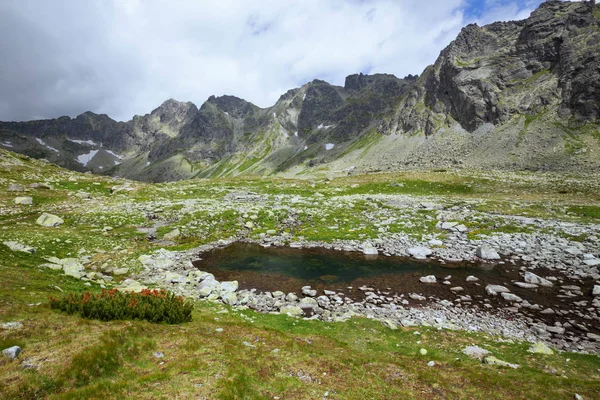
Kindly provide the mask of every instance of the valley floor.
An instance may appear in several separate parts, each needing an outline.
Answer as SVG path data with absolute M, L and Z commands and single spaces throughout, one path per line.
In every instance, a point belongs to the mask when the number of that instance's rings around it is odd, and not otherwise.
M 187 181 L 154 185 L 76 173 L 0 149 L 0 350 L 17 344 L 23 351 L 16 360 L 0 357 L 0 397 L 5 398 L 201 398 L 359 399 L 370 398 L 545 399 L 600 398 L 600 364 L 599 351 L 600 298 L 592 294 L 600 279 L 600 176 L 470 171 L 438 171 L 350 176 L 335 179 L 293 180 L 270 177 Z M 559 290 L 552 316 L 541 316 L 534 305 L 489 297 L 510 328 L 516 320 L 527 330 L 523 335 L 491 325 L 472 330 L 448 329 L 425 320 L 423 325 L 385 324 L 378 320 L 376 303 L 361 302 L 365 314 L 335 322 L 335 309 L 325 321 L 296 318 L 276 313 L 261 313 L 199 298 L 197 285 L 189 281 L 190 259 L 201 250 L 240 239 L 268 245 L 323 246 L 352 252 L 375 248 L 379 253 L 408 256 L 410 248 L 421 247 L 431 250 L 430 259 L 477 261 L 477 249 L 486 244 L 499 253 L 506 268 L 513 267 L 516 274 L 532 271 L 549 278 Z M 63 314 L 48 308 L 48 297 L 66 292 L 100 291 L 102 287 L 143 287 L 163 287 L 196 300 L 192 322 L 175 325 L 153 324 L 142 321 L 100 322 Z M 515 369 L 481 362 L 464 354 L 465 347 L 473 345 L 486 349 L 498 359 L 519 366 Z M 405 308 L 451 310 L 461 307 L 429 299 L 426 305 L 412 299 Z M 554 354 L 531 353 L 528 339 L 547 343 L 555 348 Z M 60 226 L 48 227 L 35 223 L 43 212 L 62 218 Z M 475 304 L 471 309 L 474 316 L 494 311 Z M 14 203 L 16 198 L 31 198 L 32 205 Z M 518 293 L 509 280 L 510 291 Z

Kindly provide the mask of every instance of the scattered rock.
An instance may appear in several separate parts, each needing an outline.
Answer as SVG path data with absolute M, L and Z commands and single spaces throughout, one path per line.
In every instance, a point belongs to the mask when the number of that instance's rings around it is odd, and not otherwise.
M 25 253 L 34 254 L 36 253 L 36 251 L 33 247 L 16 242 L 12 241 L 6 241 L 2 243 L 12 251 L 25 252 Z
M 428 353 L 426 349 L 422 348 L 421 348 L 419 352 L 420 352 L 420 354 L 424 356 L 425 355 Z
M 20 192 L 25 190 L 25 189 L 22 185 L 14 183 L 13 184 L 9 184 L 7 190 L 10 192 Z
M 436 283 L 437 281 L 435 276 L 433 275 L 428 275 L 430 276 L 425 276 L 420 278 L 419 281 L 422 283 Z
M 6 357 L 13 359 L 17 358 L 20 353 L 21 353 L 22 349 L 18 346 L 13 346 L 8 348 L 7 348 L 2 351 L 2 354 Z
M 426 259 L 428 255 L 429 256 L 434 252 L 430 249 L 425 247 L 412 247 L 407 250 L 408 254 L 412 256 L 417 259 Z
M 526 283 L 538 285 L 548 287 L 552 287 L 553 283 L 548 280 L 537 275 L 529 271 L 526 271 L 524 275 L 524 280 Z
M 501 258 L 497 252 L 492 248 L 490 246 L 484 245 L 477 248 L 476 253 L 477 257 L 478 257 L 485 260 L 498 260 Z
M 55 215 L 46 213 L 43 213 L 36 221 L 37 224 L 42 226 L 49 227 L 56 227 L 61 225 L 65 222 L 64 221 L 63 219 Z
M 485 291 L 490 295 L 495 296 L 500 293 L 507 293 L 511 291 L 507 288 L 503 286 L 499 285 L 488 285 L 485 287 Z
M 14 204 L 23 205 L 31 205 L 33 204 L 33 200 L 32 197 L 25 196 L 23 197 L 16 197 L 14 200 Z
M 486 356 L 483 360 L 484 364 L 503 366 L 503 367 L 507 367 L 515 369 L 519 368 L 519 364 L 514 364 L 503 361 L 493 356 Z
M 500 292 L 500 293 L 504 300 L 512 302 L 521 302 L 524 300 L 518 296 L 514 294 L 506 292 Z
M 20 322 L 3 322 L 5 323 L 0 323 L 0 329 L 11 330 L 16 330 L 21 329 L 23 328 L 23 324 Z
M 466 282 L 475 282 L 479 281 L 479 278 L 478 278 L 474 276 L 471 275 L 466 278 Z
M 554 351 L 545 344 L 541 342 L 537 342 L 528 348 L 530 349 L 526 350 L 530 353 L 539 354 L 553 355 Z
M 478 346 L 466 346 L 463 350 L 464 354 L 471 358 L 477 359 L 480 361 L 482 361 L 484 357 L 490 353 L 489 351 Z
M 388 319 L 384 319 L 383 321 L 382 319 L 382 324 L 392 330 L 397 330 L 398 328 L 397 326 L 392 320 Z

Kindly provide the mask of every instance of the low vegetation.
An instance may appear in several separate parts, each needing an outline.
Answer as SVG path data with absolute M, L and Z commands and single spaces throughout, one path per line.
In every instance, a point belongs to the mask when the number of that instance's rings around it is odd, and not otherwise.
M 50 297 L 50 307 L 71 314 L 77 314 L 84 318 L 97 319 L 104 321 L 117 320 L 144 320 L 157 323 L 162 322 L 173 324 L 191 321 L 191 315 L 193 308 L 193 304 L 171 293 L 161 290 L 151 290 L 145 289 L 138 293 L 121 293 L 117 289 L 107 290 L 102 289 L 101 293 L 95 294 L 88 292 L 80 293 L 72 293 L 62 297 Z

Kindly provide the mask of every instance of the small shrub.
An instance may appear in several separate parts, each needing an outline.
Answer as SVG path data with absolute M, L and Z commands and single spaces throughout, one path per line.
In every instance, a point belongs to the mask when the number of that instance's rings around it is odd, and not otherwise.
M 163 290 L 150 290 L 146 289 L 139 293 L 124 293 L 115 289 L 111 290 L 104 290 L 100 293 L 94 294 L 88 292 L 76 294 L 72 293 L 60 298 L 50 297 L 50 307 L 72 314 L 78 314 L 85 318 L 98 319 L 103 321 L 133 319 L 146 320 L 150 322 L 165 322 L 171 324 L 191 321 L 191 316 L 193 304 L 174 294 Z

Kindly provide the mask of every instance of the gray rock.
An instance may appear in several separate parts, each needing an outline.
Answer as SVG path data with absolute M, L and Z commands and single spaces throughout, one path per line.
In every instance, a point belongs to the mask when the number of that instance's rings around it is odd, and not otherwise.
M 9 359 L 14 359 L 18 357 L 22 350 L 21 349 L 19 346 L 14 346 L 7 348 L 2 351 L 2 354 L 6 357 L 11 358 Z
M 47 213 L 43 213 L 36 221 L 37 224 L 42 226 L 49 227 L 56 227 L 61 225 L 65 222 L 64 221 L 63 219 L 55 215 Z
M 595 296 L 600 296 L 600 285 L 594 285 L 592 291 L 592 295 Z
M 7 190 L 10 192 L 20 192 L 25 190 L 25 189 L 22 185 L 14 183 L 13 184 L 9 184 Z
M 398 329 L 397 325 L 391 320 L 389 319 L 385 319 L 381 321 L 383 325 L 392 330 L 396 330 Z
M 420 278 L 419 281 L 422 283 L 436 283 L 437 281 L 435 276 L 433 275 L 428 275 L 430 276 L 425 276 Z
M 486 356 L 483 360 L 484 364 L 503 366 L 503 367 L 507 367 L 515 369 L 519 368 L 519 364 L 512 364 L 501 360 L 493 356 Z
M 377 248 L 374 247 L 369 244 L 367 245 L 363 245 L 363 254 L 368 255 L 377 255 L 378 253 L 378 252 Z
M 165 240 L 173 240 L 179 237 L 180 235 L 181 234 L 179 229 L 177 228 L 174 229 L 164 235 L 163 238 Z
M 479 281 L 479 278 L 478 278 L 474 276 L 471 275 L 466 278 L 466 282 L 475 282 Z
M 23 197 L 16 197 L 14 200 L 14 204 L 23 205 L 31 205 L 33 204 L 33 200 L 32 197 L 25 196 Z
M 425 247 L 412 247 L 407 250 L 408 254 L 412 256 L 417 259 L 426 259 L 428 255 L 429 256 L 434 252 L 430 249 Z
M 220 287 L 221 291 L 226 292 L 233 292 L 237 291 L 239 286 L 238 281 L 224 281 L 220 283 Z
M 521 302 L 524 300 L 518 296 L 514 294 L 505 292 L 501 292 L 500 294 L 503 299 L 507 301 L 514 302 Z
M 507 293 L 511 291 L 507 288 L 503 286 L 499 285 L 488 285 L 485 287 L 485 291 L 490 295 L 495 296 L 500 293 Z
M 312 290 L 310 286 L 304 286 L 302 289 L 302 293 L 306 296 L 308 296 L 313 297 L 317 295 L 317 291 L 313 289 Z
M 501 258 L 497 252 L 494 249 L 487 245 L 484 245 L 477 248 L 476 253 L 477 257 L 478 257 L 485 260 L 498 260 Z
M 538 285 L 536 284 L 521 282 L 514 282 L 514 285 L 522 288 L 529 289 L 533 289 L 538 288 Z
M 526 283 L 538 285 L 548 287 L 552 287 L 553 283 L 548 280 L 537 275 L 529 271 L 526 271 L 524 275 L 524 280 Z
M 286 314 L 292 316 L 300 316 L 304 315 L 304 313 L 303 309 L 297 306 L 291 305 L 286 305 L 280 308 L 280 313 L 282 314 Z
M 531 345 L 527 351 L 530 353 L 537 354 L 553 355 L 554 351 L 545 344 L 541 342 L 536 342 L 535 344 Z
M 85 267 L 81 263 L 79 259 L 73 258 L 66 258 L 61 260 L 61 264 L 65 275 L 72 276 L 79 279 L 85 275 Z
M 478 346 L 466 346 L 463 350 L 464 354 L 471 358 L 477 359 L 480 361 L 482 361 L 484 357 L 490 353 L 489 351 Z
M 236 305 L 238 301 L 236 293 L 229 291 L 231 292 L 227 292 L 221 295 L 221 299 L 222 299 L 224 303 L 232 306 Z
M 35 248 L 13 241 L 6 241 L 2 243 L 12 251 L 29 253 L 30 254 L 35 254 L 36 252 Z
M 9 330 L 18 330 L 23 328 L 23 324 L 20 322 L 3 322 L 5 323 L 0 323 L 0 329 Z

